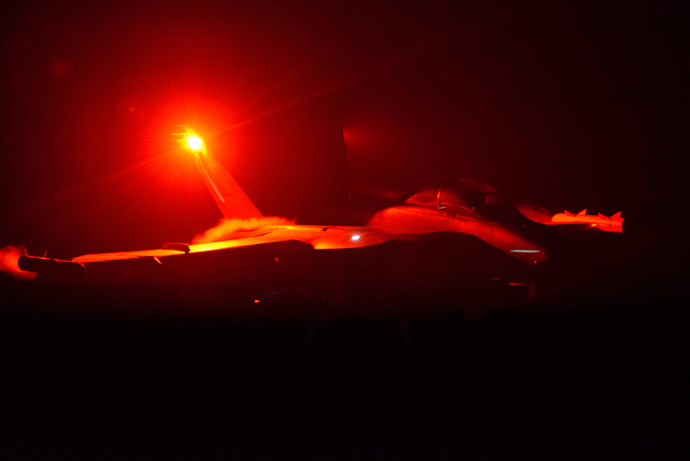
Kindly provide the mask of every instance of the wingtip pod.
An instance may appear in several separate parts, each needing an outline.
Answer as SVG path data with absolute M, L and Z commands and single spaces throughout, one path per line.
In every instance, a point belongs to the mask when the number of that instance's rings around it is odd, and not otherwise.
M 586 208 L 577 214 L 570 213 L 566 210 L 562 213 L 554 214 L 551 219 L 551 224 L 580 223 L 589 223 L 592 228 L 597 228 L 603 231 L 621 233 L 624 219 L 621 215 L 620 211 L 613 215 L 608 217 L 600 213 L 596 215 L 586 215 Z

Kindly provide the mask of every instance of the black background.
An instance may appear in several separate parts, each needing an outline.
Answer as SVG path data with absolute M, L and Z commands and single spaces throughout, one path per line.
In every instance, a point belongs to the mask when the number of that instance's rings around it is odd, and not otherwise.
M 609 214 L 622 210 L 628 251 L 625 270 L 602 292 L 557 297 L 539 315 L 516 311 L 471 322 L 452 316 L 408 325 L 408 341 L 396 322 L 328 321 L 305 349 L 299 347 L 310 328 L 304 324 L 236 324 L 220 322 L 141 321 L 28 311 L 28 304 L 12 294 L 15 282 L 3 278 L 2 409 L 8 455 L 103 458 L 287 457 L 292 454 L 349 458 L 363 453 L 383 458 L 467 455 L 471 457 L 683 457 L 683 427 L 687 425 L 687 237 L 686 189 L 688 25 L 676 3 L 593 2 L 509 4 L 399 3 L 162 2 L 97 4 L 32 2 L 2 7 L 1 244 L 25 245 L 32 254 L 70 255 L 160 246 L 163 241 L 188 241 L 221 217 L 196 172 L 171 135 L 182 125 L 194 125 L 265 214 L 315 220 L 349 204 L 348 187 L 356 204 L 401 192 L 442 175 L 480 178 L 519 202 Z

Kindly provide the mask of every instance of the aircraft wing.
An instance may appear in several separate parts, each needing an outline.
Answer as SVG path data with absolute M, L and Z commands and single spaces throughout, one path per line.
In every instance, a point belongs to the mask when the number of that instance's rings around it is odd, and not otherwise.
M 42 278 L 71 278 L 85 276 L 87 280 L 122 280 L 132 268 L 154 267 L 159 264 L 165 266 L 170 262 L 179 267 L 184 256 L 211 261 L 214 253 L 218 253 L 218 257 L 231 255 L 232 250 L 244 249 L 246 253 L 254 250 L 258 253 L 267 247 L 280 248 L 281 244 L 298 245 L 309 250 L 336 250 L 360 248 L 376 245 L 392 240 L 399 241 L 414 239 L 415 234 L 390 234 L 380 230 L 363 227 L 337 226 L 324 227 L 320 226 L 289 225 L 287 226 L 269 226 L 258 229 L 241 238 L 194 244 L 178 243 L 166 243 L 159 249 L 90 254 L 78 256 L 69 261 L 31 256 L 22 256 L 19 261 L 20 268 L 25 271 L 39 273 Z
M 383 231 L 361 227 L 341 226 L 332 226 L 328 227 L 318 226 L 297 225 L 293 226 L 270 226 L 270 228 L 260 228 L 250 236 L 243 238 L 196 244 L 170 243 L 164 244 L 163 248 L 159 249 L 83 255 L 73 258 L 73 262 L 86 263 L 119 260 L 134 259 L 145 257 L 165 257 L 189 253 L 193 254 L 198 253 L 236 248 L 287 241 L 300 241 L 308 244 L 316 250 L 329 249 L 343 249 L 363 247 L 375 245 L 392 240 L 408 240 L 413 238 L 413 234 L 391 234 Z

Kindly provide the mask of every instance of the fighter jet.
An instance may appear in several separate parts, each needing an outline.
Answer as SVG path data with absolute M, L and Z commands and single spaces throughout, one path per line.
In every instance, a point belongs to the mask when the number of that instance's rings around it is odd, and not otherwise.
M 207 148 L 203 140 L 191 130 L 185 130 L 180 140 L 183 149 L 194 155 L 196 166 L 225 220 L 234 224 L 221 237 L 198 243 L 166 243 L 159 249 L 82 255 L 69 261 L 25 255 L 18 260 L 21 270 L 37 273 L 37 280 L 103 283 L 133 282 L 174 285 L 178 294 L 193 286 L 184 302 L 250 302 L 256 304 L 269 299 L 299 296 L 322 300 L 364 297 L 395 302 L 412 297 L 437 300 L 445 297 L 466 299 L 478 287 L 493 296 L 497 293 L 496 286 L 519 288 L 526 299 L 535 297 L 535 280 L 556 272 L 563 235 L 582 231 L 621 232 L 623 219 L 619 213 L 613 216 L 559 213 L 538 222 L 529 219 L 493 188 L 479 180 L 456 178 L 439 180 L 403 197 L 395 204 L 377 212 L 361 226 L 302 225 L 266 218 L 221 163 Z

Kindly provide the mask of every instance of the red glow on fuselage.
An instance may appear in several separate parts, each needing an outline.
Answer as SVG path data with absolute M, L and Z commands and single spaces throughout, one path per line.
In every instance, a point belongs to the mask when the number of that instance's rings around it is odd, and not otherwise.
M 493 222 L 458 216 L 443 209 L 436 209 L 419 206 L 403 204 L 383 210 L 375 215 L 371 220 L 369 224 L 380 228 L 390 233 L 415 233 L 419 234 L 435 232 L 454 232 L 473 235 L 518 259 L 528 264 L 533 264 L 543 260 L 544 254 L 544 246 L 531 240 L 521 227 L 511 223 Z

